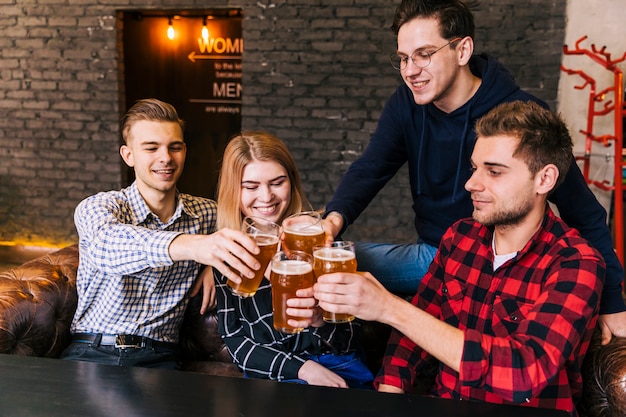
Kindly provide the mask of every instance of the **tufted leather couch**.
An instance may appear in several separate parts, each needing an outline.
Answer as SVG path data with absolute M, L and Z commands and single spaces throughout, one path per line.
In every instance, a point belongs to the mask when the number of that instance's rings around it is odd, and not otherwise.
M 0 353 L 6 353 L 33 356 L 57 357 L 68 344 L 70 339 L 69 328 L 77 302 L 75 286 L 76 272 L 78 264 L 78 248 L 74 245 L 26 263 L 9 271 L 0 273 Z
M 0 273 L 0 353 L 48 357 L 58 357 L 69 344 L 71 337 L 69 329 L 77 304 L 76 277 L 79 258 L 78 245 L 72 245 L 34 259 L 7 271 Z M 183 355 L 182 370 L 200 372 L 216 375 L 235 376 L 243 375 L 234 364 L 217 330 L 217 315 L 215 310 L 200 316 L 201 297 L 191 298 L 181 330 L 180 344 Z M 364 328 L 365 347 L 370 366 L 376 372 L 382 359 L 389 329 L 377 323 L 368 323 Z
M 584 390 L 583 398 L 579 407 L 581 417 L 626 417 L 626 338 L 613 337 L 609 344 L 602 346 L 600 332 L 596 329 L 582 367 Z
M 72 245 L 30 261 L 0 274 L 0 353 L 49 357 L 58 357 L 71 339 L 69 330 L 77 302 L 75 283 L 78 264 L 78 245 Z M 626 338 L 614 338 L 607 346 L 601 346 L 599 332 L 595 333 L 583 365 L 584 389 L 583 400 L 579 408 L 581 417 L 626 417 Z M 201 300 L 199 296 L 190 300 L 181 331 L 181 347 L 184 358 L 182 364 L 183 370 L 210 374 L 241 377 L 241 373 L 232 362 L 229 354 L 217 331 L 217 319 L 216 310 L 203 315 L 199 314 Z M 365 322 L 363 326 L 363 342 L 370 368 L 375 373 L 380 366 L 389 332 L 389 327 L 375 322 Z M 423 378 L 418 383 L 414 393 L 425 393 L 433 378 Z
M 0 353 L 48 357 L 59 357 L 62 351 L 69 345 L 71 337 L 69 329 L 77 305 L 76 278 L 79 257 L 77 245 L 72 245 L 37 258 L 0 274 Z M 232 361 L 217 331 L 217 320 L 216 311 L 211 311 L 203 316 L 199 314 L 201 300 L 199 296 L 190 301 L 181 332 L 181 346 L 184 358 L 182 365 L 184 370 L 201 372 L 219 375 L 240 376 L 241 374 Z

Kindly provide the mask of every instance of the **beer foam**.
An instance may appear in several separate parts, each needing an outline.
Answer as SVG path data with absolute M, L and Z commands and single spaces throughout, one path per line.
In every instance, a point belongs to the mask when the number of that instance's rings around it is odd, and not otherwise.
M 285 232 L 288 233 L 295 234 L 303 236 L 312 236 L 321 234 L 325 233 L 324 232 L 320 225 L 291 225 L 285 228 Z
M 311 272 L 313 268 L 309 262 L 298 260 L 282 260 L 279 262 L 272 262 L 272 272 L 277 274 L 288 275 L 305 274 Z
M 323 248 L 314 251 L 314 257 L 321 260 L 326 261 L 348 261 L 355 258 L 354 252 L 344 249 Z
M 262 234 L 259 234 L 252 236 L 256 242 L 258 246 L 267 246 L 272 245 L 278 243 L 278 236 L 272 235 Z

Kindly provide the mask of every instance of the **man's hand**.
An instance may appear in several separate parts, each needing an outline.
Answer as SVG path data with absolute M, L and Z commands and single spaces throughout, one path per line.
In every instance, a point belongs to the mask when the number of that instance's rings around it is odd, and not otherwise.
M 300 320 L 292 319 L 287 320 L 289 325 L 297 328 L 320 327 L 324 325 L 321 309 L 317 306 L 317 301 L 313 296 L 313 287 L 301 289 L 296 292 L 297 298 L 292 298 L 287 300 L 287 305 L 286 314 L 293 317 L 301 318 Z
M 369 273 L 333 273 L 320 276 L 314 286 L 314 295 L 319 301 L 320 307 L 331 312 L 352 314 L 364 320 L 371 321 L 376 321 L 390 325 L 445 364 L 459 373 L 464 344 L 464 335 L 462 331 L 442 321 L 389 292 Z
M 170 244 L 170 257 L 175 261 L 192 260 L 202 264 L 212 266 L 218 270 L 228 279 L 236 283 L 241 283 L 241 276 L 253 278 L 256 270 L 260 269 L 260 265 L 253 255 L 259 253 L 259 249 L 254 240 L 241 231 L 226 228 L 209 235 L 197 235 L 183 234 L 176 237 Z
M 387 309 L 392 305 L 391 300 L 394 296 L 390 293 L 368 272 L 360 273 L 333 273 L 320 276 L 314 286 L 314 296 L 319 302 L 320 307 L 330 312 L 351 314 L 368 321 L 379 321 L 386 316 Z
M 599 316 L 599 322 L 601 330 L 602 335 L 602 339 L 601 344 L 604 345 L 608 344 L 611 340 L 613 334 L 614 335 L 620 337 L 626 337 L 626 311 L 617 313 L 609 314 L 604 314 Z
M 344 388 L 348 388 L 348 386 L 344 379 L 335 373 L 316 362 L 311 360 L 307 360 L 300 369 L 298 373 L 298 378 L 304 380 L 310 385 Z
M 199 273 L 191 289 L 190 297 L 193 297 L 199 293 L 201 288 L 203 292 L 200 314 L 203 315 L 208 310 L 215 308 L 217 304 L 216 299 L 215 278 L 214 280 L 213 269 L 211 266 L 207 266 Z
M 343 217 L 337 212 L 330 212 L 326 218 L 322 220 L 322 224 L 325 234 L 325 243 L 331 243 L 337 236 L 343 227 Z

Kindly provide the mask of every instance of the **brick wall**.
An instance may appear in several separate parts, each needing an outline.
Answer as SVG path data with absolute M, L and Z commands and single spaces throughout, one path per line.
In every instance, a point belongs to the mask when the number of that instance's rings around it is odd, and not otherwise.
M 165 2 L 131 0 L 125 1 L 49 0 L 0 0 L 0 213 L 0 241 L 44 242 L 60 245 L 77 240 L 72 218 L 74 206 L 87 195 L 120 187 L 122 172 L 118 149 L 119 90 L 116 12 L 122 9 L 240 7 L 244 10 L 243 128 L 267 129 L 286 141 L 299 164 L 308 195 L 315 206 L 321 208 L 330 197 L 346 167 L 364 150 L 384 102 L 401 80 L 388 63 L 387 56 L 395 50 L 395 38 L 389 28 L 397 0 L 285 0 L 198 1 L 178 0 Z M 567 0 L 541 1 L 488 0 L 477 13 L 477 52 L 488 51 L 503 60 L 523 87 L 555 106 Z M 406 168 L 384 189 L 347 234 L 356 239 L 411 241 L 415 239 Z

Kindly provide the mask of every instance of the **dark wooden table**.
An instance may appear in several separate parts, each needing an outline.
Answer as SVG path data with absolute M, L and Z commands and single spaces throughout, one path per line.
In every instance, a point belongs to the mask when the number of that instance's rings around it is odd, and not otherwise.
M 420 396 L 379 393 L 373 391 L 338 389 L 238 378 L 220 377 L 188 372 L 125 367 L 0 354 L 0 417 L 41 416 L 67 417 L 78 416 L 112 416 L 135 417 L 143 416 L 218 417 L 382 417 L 387 416 L 442 417 L 567 417 L 568 413 L 529 408 L 440 399 Z

